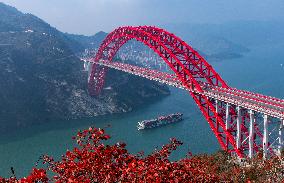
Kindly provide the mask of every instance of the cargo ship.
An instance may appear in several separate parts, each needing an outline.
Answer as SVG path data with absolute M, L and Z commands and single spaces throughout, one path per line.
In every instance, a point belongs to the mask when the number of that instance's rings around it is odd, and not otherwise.
M 175 113 L 165 116 L 159 116 L 158 118 L 149 120 L 145 120 L 140 122 L 139 121 L 137 126 L 138 130 L 140 130 L 145 129 L 158 127 L 160 126 L 169 124 L 183 120 L 182 116 L 184 115 L 181 113 Z

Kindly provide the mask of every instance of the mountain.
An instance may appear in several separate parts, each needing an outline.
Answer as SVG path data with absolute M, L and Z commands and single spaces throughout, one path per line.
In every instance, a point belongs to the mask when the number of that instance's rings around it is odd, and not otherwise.
M 280 44 L 284 42 L 284 36 L 283 32 L 284 26 L 284 22 L 282 21 L 233 21 L 235 22 L 230 22 L 219 25 L 207 25 L 211 27 L 210 30 L 211 33 L 217 36 L 221 36 L 230 40 L 238 44 L 245 45 L 246 47 L 250 47 L 259 45 L 268 44 L 272 44 L 274 45 L 280 43 Z
M 165 25 L 166 28 L 175 33 L 191 44 L 194 47 L 208 55 L 213 54 L 224 52 L 231 53 L 238 53 L 245 54 L 250 48 L 258 45 L 267 44 L 280 44 L 284 42 L 284 34 L 282 33 L 284 28 L 284 22 L 279 20 L 280 21 L 246 21 L 233 21 L 221 24 L 191 24 L 187 23 L 173 24 L 169 24 Z
M 226 59 L 231 59 L 240 57 L 244 54 L 250 50 L 247 47 L 241 44 L 235 42 L 231 40 L 229 36 L 222 36 L 227 34 L 223 33 L 220 33 L 217 31 L 218 25 L 196 24 L 169 24 L 162 27 L 177 35 L 191 46 L 196 50 L 210 62 L 213 61 L 220 61 Z M 118 54 L 122 57 L 125 57 L 125 60 L 143 60 L 146 56 L 148 60 L 152 60 L 153 61 L 160 60 L 160 57 L 152 51 L 146 46 L 141 43 L 137 43 L 136 41 L 130 41 L 125 45 L 124 45 Z M 102 40 L 106 37 L 107 33 L 102 31 L 92 36 L 88 36 L 72 34 L 65 34 L 65 36 L 71 39 L 78 41 L 85 49 L 92 50 L 96 50 L 99 46 Z
M 169 91 L 167 87 L 157 83 L 116 71 L 110 70 L 107 77 L 106 86 L 110 90 L 104 90 L 101 96 L 97 97 L 90 97 L 87 92 L 87 75 L 82 69 L 82 63 L 75 55 L 86 48 L 77 40 L 69 37 L 35 16 L 30 14 L 24 14 L 15 9 L 0 2 L 0 112 L 0 127 L 1 131 L 6 131 L 13 128 L 21 128 L 26 126 L 60 119 L 61 120 L 86 117 L 114 113 L 125 112 L 160 97 L 168 95 Z M 92 41 L 97 44 L 102 40 L 94 36 Z M 127 92 L 124 88 L 128 88 Z
M 189 24 L 185 23 L 183 24 L 170 24 L 164 25 L 168 30 L 174 33 L 181 38 L 196 50 L 210 62 L 213 61 L 220 61 L 226 59 L 231 59 L 240 57 L 244 54 L 250 50 L 245 45 L 238 42 L 232 41 L 231 37 L 224 36 L 223 33 L 214 30 L 223 25 L 207 24 Z
M 102 42 L 107 35 L 107 33 L 102 31 L 99 32 L 91 36 L 80 35 L 64 33 L 66 34 L 64 35 L 72 40 L 76 40 L 79 43 L 86 49 L 95 49 L 99 47 L 101 42 Z

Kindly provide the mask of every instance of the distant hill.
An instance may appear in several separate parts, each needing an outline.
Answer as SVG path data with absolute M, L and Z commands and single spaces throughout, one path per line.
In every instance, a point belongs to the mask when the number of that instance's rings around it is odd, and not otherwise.
M 66 119 L 87 117 L 111 113 L 126 112 L 158 97 L 168 95 L 169 91 L 167 87 L 144 79 L 111 70 L 108 74 L 106 83 L 109 90 L 104 90 L 103 94 L 97 98 L 90 97 L 87 92 L 87 78 L 86 73 L 82 71 L 82 63 L 75 55 L 86 47 L 76 39 L 61 32 L 51 26 L 40 19 L 30 14 L 24 14 L 15 9 L 0 2 L 0 110 L 0 130 L 3 131 L 13 128 L 18 128 L 38 123 L 59 119 Z M 98 44 L 101 40 L 100 36 L 94 36 L 92 42 Z M 125 90 L 122 88 L 128 88 L 128 98 L 125 97 Z
M 170 24 L 160 27 L 170 31 L 177 35 L 191 46 L 196 50 L 210 62 L 213 61 L 220 61 L 220 60 L 236 58 L 240 57 L 244 54 L 250 50 L 241 44 L 233 42 L 230 39 L 215 31 L 215 25 L 206 25 L 201 24 L 196 25 L 188 24 Z M 137 43 L 136 41 L 131 41 L 124 45 L 120 51 L 127 59 L 134 60 L 138 59 L 142 60 L 147 55 L 155 60 L 159 59 L 158 55 L 153 52 L 147 47 L 141 43 Z M 75 40 L 81 44 L 86 49 L 92 50 L 93 49 L 97 49 L 102 41 L 106 37 L 107 33 L 101 31 L 96 34 L 92 36 L 88 36 L 71 34 L 64 34 L 69 38 Z M 145 55 L 141 55 L 144 51 Z
M 217 36 L 221 36 L 234 42 L 235 43 L 243 45 L 247 47 L 255 46 L 259 45 L 268 44 L 274 44 L 283 43 L 284 41 L 284 36 L 283 32 L 284 26 L 284 22 L 282 21 L 238 21 L 234 22 L 229 22 L 224 24 L 218 25 L 210 25 L 211 29 L 210 30 L 211 33 L 217 35 Z
M 165 25 L 166 28 L 176 33 L 186 41 L 193 45 L 196 48 L 200 50 L 205 53 L 208 51 L 211 52 L 222 52 L 222 50 L 226 50 L 230 52 L 236 52 L 245 53 L 250 47 L 262 44 L 276 44 L 284 41 L 284 36 L 283 32 L 284 26 L 284 22 L 278 21 L 234 21 L 221 24 L 187 24 L 189 23 L 171 24 Z M 204 43 L 210 43 L 207 45 Z
M 0 32 L 18 32 L 25 31 L 31 29 L 35 32 L 45 33 L 47 35 L 52 35 L 63 40 L 68 47 L 75 51 L 80 51 L 83 49 L 82 45 L 78 44 L 79 43 L 69 38 L 63 33 L 52 27 L 50 25 L 39 18 L 31 14 L 24 14 L 20 12 L 15 8 L 10 6 L 5 5 L 4 3 L 0 3 Z
M 69 38 L 73 40 L 75 40 L 81 44 L 85 49 L 95 49 L 99 47 L 101 43 L 107 35 L 108 33 L 101 31 L 92 36 L 78 35 L 74 34 L 70 34 L 66 33 L 65 35 Z
M 231 40 L 230 37 L 227 37 L 217 31 L 211 30 L 222 25 L 200 24 L 189 24 L 183 23 L 185 24 L 170 24 L 164 25 L 168 30 L 175 33 L 176 35 L 180 37 L 196 50 L 210 62 L 213 61 L 220 61 L 226 59 L 231 59 L 240 57 L 244 54 L 249 51 L 249 48 L 242 44 L 237 43 Z

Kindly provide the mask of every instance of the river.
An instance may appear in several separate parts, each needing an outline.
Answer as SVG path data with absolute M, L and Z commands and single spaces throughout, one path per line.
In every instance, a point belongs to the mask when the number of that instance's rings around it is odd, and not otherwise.
M 135 153 L 141 151 L 148 153 L 168 142 L 170 137 L 175 137 L 184 142 L 183 146 L 173 153 L 172 159 L 177 159 L 185 156 L 188 151 L 195 153 L 211 153 L 217 151 L 219 147 L 218 143 L 209 126 L 202 116 L 197 107 L 187 92 L 180 89 L 171 88 L 171 95 L 150 105 L 145 106 L 126 114 L 119 114 L 80 120 L 66 121 L 58 121 L 46 124 L 38 125 L 23 130 L 19 130 L 12 134 L 0 134 L 0 175 L 10 177 L 10 166 L 15 168 L 17 176 L 23 176 L 28 174 L 40 155 L 44 154 L 48 154 L 53 156 L 57 159 L 75 144 L 70 139 L 80 129 L 84 129 L 90 126 L 100 127 L 103 128 L 110 125 L 105 131 L 112 136 L 110 143 L 119 141 L 123 141 L 127 143 L 127 149 L 131 152 Z M 246 53 L 244 57 L 236 59 L 226 60 L 210 63 L 226 82 L 231 86 L 281 98 L 284 98 L 284 50 L 283 52 L 284 44 L 276 45 L 263 45 L 251 48 L 250 52 Z M 184 113 L 185 120 L 181 122 L 151 130 L 137 131 L 137 121 L 153 118 L 158 115 L 179 112 Z

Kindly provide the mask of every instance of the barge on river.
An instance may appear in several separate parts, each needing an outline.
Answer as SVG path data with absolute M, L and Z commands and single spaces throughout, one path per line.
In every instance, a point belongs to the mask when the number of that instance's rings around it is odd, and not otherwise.
M 159 116 L 158 118 L 149 120 L 145 120 L 140 122 L 139 121 L 137 126 L 138 130 L 140 130 L 145 129 L 158 127 L 160 126 L 169 124 L 181 121 L 183 120 L 183 114 L 181 113 L 176 113 L 165 116 Z

